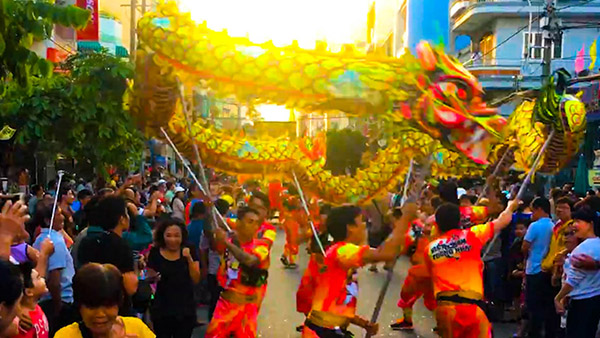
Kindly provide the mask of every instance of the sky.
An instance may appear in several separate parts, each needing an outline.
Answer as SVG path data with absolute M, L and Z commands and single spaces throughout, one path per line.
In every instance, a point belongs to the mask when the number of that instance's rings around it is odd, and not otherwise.
M 199 23 L 206 21 L 209 28 L 216 30 L 227 29 L 230 36 L 248 36 L 253 42 L 258 43 L 270 40 L 277 46 L 286 46 L 297 40 L 300 47 L 310 49 L 314 49 L 317 40 L 326 41 L 333 50 L 339 49 L 341 44 L 366 40 L 366 23 L 369 6 L 372 0 L 217 0 L 180 0 L 180 10 L 184 12 L 191 12 L 193 20 Z M 268 105 L 262 105 L 258 110 L 265 121 L 288 121 L 291 112 L 284 107 Z
M 316 40 L 324 40 L 332 44 L 352 43 L 364 39 L 369 0 L 218 0 L 181 0 L 181 11 L 191 11 L 193 20 L 199 22 L 206 21 L 210 28 L 219 30 L 226 28 L 231 36 L 249 36 L 253 42 L 260 43 L 271 39 L 277 47 L 287 45 L 297 39 L 300 46 L 306 48 L 314 48 Z

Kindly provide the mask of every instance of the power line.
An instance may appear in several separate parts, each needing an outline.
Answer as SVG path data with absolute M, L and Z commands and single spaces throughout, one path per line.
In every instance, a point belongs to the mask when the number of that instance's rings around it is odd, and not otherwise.
M 521 28 L 504 40 L 496 45 L 496 46 L 478 58 L 481 59 L 486 56 L 490 54 L 514 37 L 529 27 L 530 23 L 529 23 Z M 585 1 L 572 4 L 561 7 L 554 11 L 557 12 L 576 6 L 583 6 L 593 1 L 594 0 L 585 0 Z M 530 22 L 532 24 L 540 20 L 543 16 L 543 14 L 538 16 Z M 472 59 L 464 63 L 472 61 L 474 60 Z
M 493 48 L 480 56 L 479 59 L 481 59 L 490 54 L 514 37 L 529 27 L 529 22 L 528 24 L 524 26 L 511 35 L 507 38 L 506 39 L 499 43 Z M 542 16 L 539 16 L 532 20 L 531 24 L 532 24 L 538 21 L 541 17 Z M 471 61 L 473 60 L 468 60 Z
M 594 0 L 584 0 L 584 1 L 577 3 L 575 3 L 561 7 L 555 10 L 558 11 L 559 11 L 576 6 L 582 6 L 587 4 L 593 1 Z
M 50 37 L 49 40 L 51 41 L 57 46 L 61 49 L 62 49 L 68 53 L 72 55 L 77 54 L 71 50 L 68 49 L 54 40 L 54 39 Z

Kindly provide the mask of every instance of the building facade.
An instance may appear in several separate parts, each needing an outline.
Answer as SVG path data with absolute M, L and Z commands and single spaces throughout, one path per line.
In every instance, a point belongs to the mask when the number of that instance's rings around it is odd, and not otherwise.
M 542 85 L 543 62 L 545 50 L 542 27 L 544 19 L 539 17 L 545 12 L 545 1 L 537 0 L 522 1 L 514 0 L 454 0 L 450 5 L 450 25 L 452 39 L 461 36 L 470 38 L 470 45 L 455 51 L 460 61 L 480 80 L 490 99 L 503 96 L 513 91 L 534 88 L 538 88 Z M 562 36 L 550 46 L 552 72 L 563 67 L 574 76 L 578 75 L 575 66 L 578 53 L 582 54 L 584 69 L 588 69 L 592 61 L 590 50 L 594 42 L 600 35 L 600 0 L 581 1 L 557 0 L 555 6 L 558 26 L 562 28 Z M 507 115 L 513 110 L 514 104 L 501 107 L 501 113 Z M 591 73 L 598 73 L 599 64 L 590 69 Z M 590 87 L 592 83 L 587 83 L 578 88 Z

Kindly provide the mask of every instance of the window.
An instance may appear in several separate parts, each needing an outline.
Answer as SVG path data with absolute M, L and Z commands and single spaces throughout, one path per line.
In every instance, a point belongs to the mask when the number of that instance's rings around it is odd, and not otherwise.
M 493 52 L 495 47 L 494 44 L 494 35 L 490 34 L 486 34 L 480 41 L 479 45 L 481 55 L 483 55 L 482 60 L 483 64 L 490 64 L 494 58 L 494 54 Z
M 531 32 L 531 41 L 529 37 L 529 33 L 524 33 L 523 38 L 523 58 L 527 58 L 527 51 L 529 51 L 529 59 L 542 59 L 544 55 L 545 50 L 543 42 L 543 32 Z M 554 42 L 555 41 L 550 42 L 551 44 L 551 59 L 557 59 L 562 58 L 562 35 L 560 41 Z M 530 43 L 531 42 L 531 46 L 529 46 Z

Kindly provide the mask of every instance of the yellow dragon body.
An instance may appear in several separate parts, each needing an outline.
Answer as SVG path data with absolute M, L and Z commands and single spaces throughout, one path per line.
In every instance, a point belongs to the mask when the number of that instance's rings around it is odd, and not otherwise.
M 278 48 L 269 43 L 254 44 L 245 38 L 234 38 L 193 22 L 189 15 L 180 13 L 173 3 L 158 5 L 157 11 L 148 13 L 138 21 L 139 46 L 136 57 L 136 77 L 131 111 L 147 134 L 156 136 L 160 127 L 164 127 L 179 149 L 193 158 L 193 144 L 198 145 L 203 163 L 216 169 L 237 174 L 260 174 L 290 176 L 293 171 L 306 189 L 333 203 L 363 203 L 381 192 L 393 189 L 406 173 L 410 159 L 432 156 L 432 175 L 439 177 L 481 174 L 489 160 L 495 158 L 491 147 L 499 148 L 503 141 L 502 136 L 514 142 L 520 138 L 519 130 L 512 130 L 509 136 L 504 135 L 517 124 L 506 126 L 506 121 L 482 101 L 483 91 L 476 78 L 451 57 L 425 43 L 419 45 L 417 57 L 408 53 L 397 59 L 372 55 L 360 55 L 349 49 L 336 54 L 323 50 L 307 51 L 294 46 Z M 233 97 L 239 102 L 280 104 L 306 113 L 341 111 L 349 115 L 366 116 L 371 114 L 394 123 L 402 136 L 390 140 L 385 148 L 379 150 L 372 160 L 353 176 L 334 176 L 324 168 L 323 139 L 253 138 L 237 136 L 228 131 L 217 130 L 202 120 L 194 121 L 189 132 L 179 96 L 179 82 L 187 88 L 201 88 L 223 98 Z M 535 138 L 529 150 L 541 144 L 549 123 L 540 126 L 541 139 Z M 525 167 L 531 162 L 527 157 L 518 163 Z

